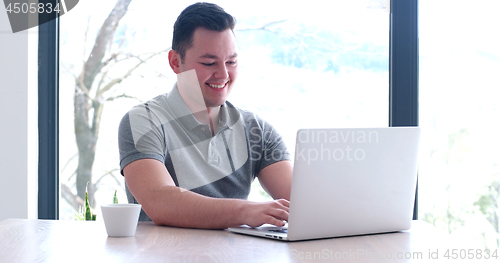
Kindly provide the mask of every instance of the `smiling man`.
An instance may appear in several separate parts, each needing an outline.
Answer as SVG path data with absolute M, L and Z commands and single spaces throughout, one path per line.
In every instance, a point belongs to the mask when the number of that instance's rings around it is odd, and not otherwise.
M 217 5 L 206 3 L 197 3 L 186 8 L 175 21 L 172 48 L 168 57 L 171 68 L 177 75 L 177 82 L 171 92 L 159 96 L 130 110 L 122 119 L 119 130 L 120 164 L 122 173 L 125 177 L 129 201 L 142 204 L 141 220 L 151 220 L 158 225 L 200 228 L 220 229 L 243 224 L 258 226 L 267 223 L 282 226 L 288 217 L 292 170 L 289 154 L 280 136 L 272 126 L 254 114 L 236 107 L 226 100 L 237 78 L 238 54 L 233 30 L 235 23 L 234 18 Z M 276 200 L 267 202 L 254 202 L 246 200 L 253 180 L 258 177 L 262 187 Z

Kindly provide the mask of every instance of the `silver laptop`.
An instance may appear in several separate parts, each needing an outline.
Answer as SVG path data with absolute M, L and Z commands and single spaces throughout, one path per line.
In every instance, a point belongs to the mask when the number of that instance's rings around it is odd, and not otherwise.
M 323 129 L 301 129 L 297 134 L 288 224 L 284 228 L 267 225 L 256 228 L 245 226 L 228 228 L 233 232 L 289 241 L 403 231 L 411 228 L 417 178 L 417 162 L 420 133 L 420 127 L 390 127 L 386 128 Z

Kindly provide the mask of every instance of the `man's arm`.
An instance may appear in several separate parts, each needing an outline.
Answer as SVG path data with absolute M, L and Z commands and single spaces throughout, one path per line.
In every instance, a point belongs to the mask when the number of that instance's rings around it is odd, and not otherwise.
M 258 175 L 259 181 L 263 188 L 270 194 L 273 199 L 283 199 L 290 200 L 290 196 L 292 179 L 293 167 L 292 163 L 288 160 L 283 160 L 269 165 L 261 170 Z
M 124 167 L 123 171 L 128 188 L 154 223 L 158 225 L 165 225 L 182 227 L 216 229 L 224 229 L 228 227 L 244 224 L 254 227 L 267 223 L 279 226 L 284 226 L 283 220 L 288 220 L 289 202 L 283 199 L 260 203 L 237 199 L 211 198 L 177 187 L 164 165 L 160 161 L 152 159 L 142 159 L 133 162 Z

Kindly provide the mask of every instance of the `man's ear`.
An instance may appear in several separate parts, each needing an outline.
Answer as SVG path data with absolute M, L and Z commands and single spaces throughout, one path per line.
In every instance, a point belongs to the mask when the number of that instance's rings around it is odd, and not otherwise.
M 177 74 L 181 73 L 181 71 L 180 67 L 181 61 L 180 54 L 173 50 L 170 50 L 168 54 L 168 57 L 170 66 L 175 73 Z

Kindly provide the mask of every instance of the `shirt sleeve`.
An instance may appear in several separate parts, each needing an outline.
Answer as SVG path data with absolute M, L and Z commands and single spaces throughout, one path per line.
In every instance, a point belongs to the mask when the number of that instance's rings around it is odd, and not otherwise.
M 141 159 L 155 159 L 160 161 L 163 163 L 165 159 L 165 143 L 162 125 L 152 117 L 147 106 L 140 105 L 135 107 L 123 117 L 120 123 L 118 134 L 118 138 L 120 157 L 120 169 L 123 176 L 123 168 L 134 161 Z
M 270 124 L 259 117 L 255 115 L 256 121 L 250 126 L 249 139 L 252 158 L 256 165 L 255 170 L 256 177 L 260 171 L 269 165 L 286 160 L 292 160 L 283 139 L 276 129 Z

